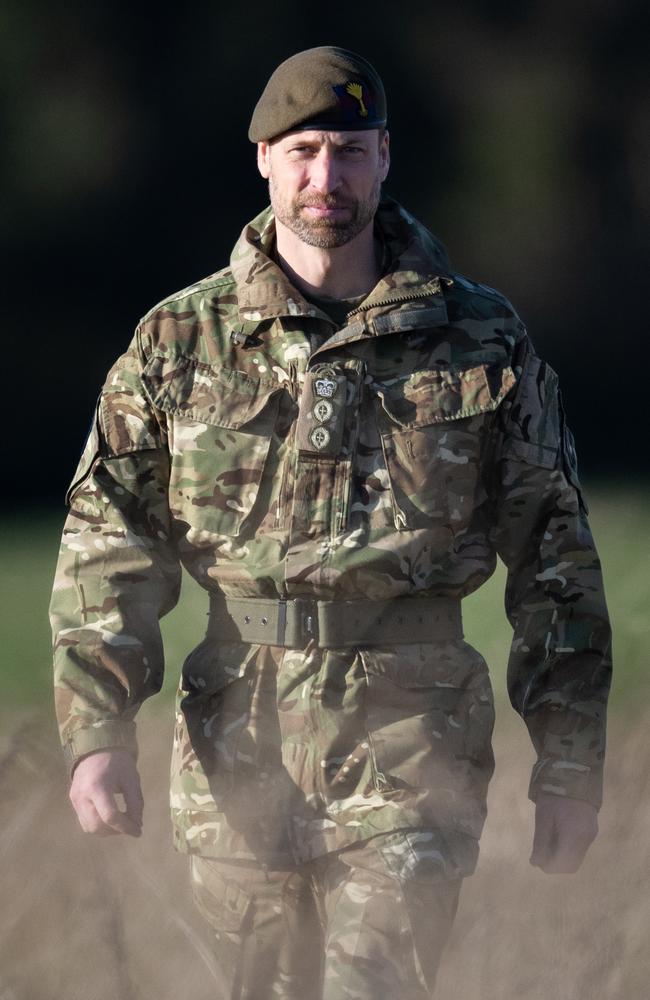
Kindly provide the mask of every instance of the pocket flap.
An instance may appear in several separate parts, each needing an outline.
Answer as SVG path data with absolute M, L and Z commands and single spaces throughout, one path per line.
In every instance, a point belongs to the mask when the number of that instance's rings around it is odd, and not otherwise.
M 270 398 L 282 392 L 282 387 L 275 383 L 252 378 L 238 370 L 218 369 L 208 364 L 184 356 L 172 357 L 154 355 L 146 365 L 143 377 L 143 381 L 153 405 L 167 413 L 229 429 L 237 429 L 251 422 L 261 414 Z
M 76 495 L 89 477 L 94 468 L 96 461 L 100 456 L 100 438 L 98 422 L 99 418 L 99 401 L 95 409 L 85 444 L 74 475 L 65 496 L 65 505 L 70 506 Z
M 473 678 L 458 652 L 458 644 L 444 644 L 445 652 L 441 655 L 441 648 L 434 649 L 430 644 L 404 646 L 400 644 L 393 647 L 366 649 L 359 651 L 368 682 L 372 686 L 378 682 L 386 682 L 399 688 L 435 690 L 436 705 L 453 709 Z
M 506 419 L 503 452 L 505 457 L 550 470 L 556 466 L 560 439 L 560 427 L 558 377 L 552 368 L 535 355 L 529 353 Z
M 511 367 L 500 364 L 485 364 L 462 370 L 444 370 L 438 369 L 419 372 L 405 380 L 391 385 L 377 385 L 376 390 L 384 410 L 392 421 L 405 428 L 414 428 L 472 416 L 495 410 L 515 384 L 516 378 Z
M 254 651 L 258 649 L 247 644 L 218 642 L 211 638 L 205 638 L 185 659 L 182 670 L 183 690 L 193 695 L 210 696 L 225 690 L 230 684 L 245 676 Z
M 106 459 L 159 448 L 161 444 L 160 429 L 143 393 L 140 380 L 128 367 L 118 362 L 111 370 L 97 402 L 84 448 L 70 486 L 66 494 L 66 504 L 70 504 L 95 469 L 99 459 Z
M 542 444 L 511 437 L 504 441 L 503 452 L 505 457 L 543 468 L 552 469 L 556 467 L 558 450 L 557 446 L 553 447 Z
M 192 856 L 192 891 L 197 907 L 215 930 L 236 933 L 240 931 L 250 902 L 250 895 L 235 882 L 226 878 L 218 871 L 217 864 L 209 858 Z

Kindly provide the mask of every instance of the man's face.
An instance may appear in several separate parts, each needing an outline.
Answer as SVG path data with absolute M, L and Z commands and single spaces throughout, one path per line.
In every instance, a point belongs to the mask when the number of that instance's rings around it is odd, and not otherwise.
M 381 184 L 389 172 L 389 133 L 375 130 L 341 132 L 310 130 L 290 133 L 272 142 L 258 142 L 258 167 L 262 176 L 268 179 L 271 203 L 276 218 L 304 242 L 312 246 L 330 248 L 342 246 L 360 233 L 373 220 L 379 200 Z

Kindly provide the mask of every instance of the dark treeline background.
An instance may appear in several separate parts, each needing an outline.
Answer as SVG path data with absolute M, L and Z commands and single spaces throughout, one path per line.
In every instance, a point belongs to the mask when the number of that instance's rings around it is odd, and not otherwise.
M 645 472 L 647 418 L 644 379 L 648 358 L 645 251 L 650 211 L 650 89 L 647 72 L 646 3 L 618 0 L 458 0 L 454 3 L 351 4 L 306 10 L 295 0 L 231 4 L 189 2 L 169 7 L 108 1 L 46 5 L 29 0 L 5 0 L 0 9 L 2 159 L 1 237 L 5 253 L 4 332 L 5 435 L 12 490 L 2 498 L 8 506 L 62 503 L 105 371 L 126 345 L 137 320 L 156 300 L 223 266 L 242 227 L 268 201 L 246 134 L 252 108 L 271 71 L 285 57 L 316 44 L 339 44 L 359 51 L 377 65 L 388 91 L 393 164 L 386 188 L 443 239 L 458 270 L 506 292 L 522 315 L 541 354 L 559 371 L 584 473 L 620 479 Z

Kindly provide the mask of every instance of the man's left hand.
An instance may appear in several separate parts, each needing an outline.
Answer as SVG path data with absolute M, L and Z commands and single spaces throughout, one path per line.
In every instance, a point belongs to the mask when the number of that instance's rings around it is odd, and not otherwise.
M 597 809 L 586 801 L 561 797 L 550 793 L 540 792 L 537 797 L 536 804 L 534 842 L 530 863 L 549 874 L 569 874 L 577 871 L 598 831 Z

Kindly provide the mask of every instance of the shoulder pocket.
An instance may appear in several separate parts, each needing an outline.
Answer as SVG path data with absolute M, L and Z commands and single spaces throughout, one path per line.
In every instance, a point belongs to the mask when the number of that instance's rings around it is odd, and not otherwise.
M 69 507 L 91 475 L 96 463 L 100 456 L 100 437 L 98 424 L 99 416 L 99 400 L 96 406 L 83 450 L 75 472 L 65 497 L 65 502 Z
M 558 387 L 558 377 L 552 368 L 535 355 L 530 355 L 524 367 L 521 378 L 505 415 L 504 427 L 503 456 L 532 465 L 550 469 L 556 468 L 560 441 Z
M 195 529 L 237 537 L 248 523 L 262 486 L 277 423 L 280 401 L 285 391 L 277 383 L 254 379 L 239 371 L 220 369 L 184 356 L 174 358 L 154 356 L 146 367 L 143 380 L 152 405 L 166 414 L 171 461 L 170 498 L 174 511 Z
M 88 481 L 100 459 L 116 458 L 137 452 L 153 450 L 162 446 L 162 431 L 149 402 L 144 393 L 141 379 L 135 368 L 134 359 L 127 352 L 112 368 L 99 396 L 84 449 L 66 496 L 66 503 L 70 504 Z
M 456 536 L 466 531 L 473 511 L 486 423 L 516 382 L 512 369 L 501 364 L 484 364 L 464 369 L 426 371 L 391 385 L 377 386 L 379 424 L 385 461 L 390 485 L 395 525 L 400 530 L 434 527 Z
M 560 415 L 561 433 L 561 443 L 563 466 L 565 476 L 576 492 L 581 506 L 585 514 L 589 514 L 589 509 L 583 493 L 578 471 L 578 463 L 573 434 L 567 424 L 561 392 L 558 392 L 558 402 Z

